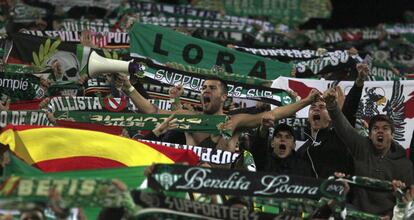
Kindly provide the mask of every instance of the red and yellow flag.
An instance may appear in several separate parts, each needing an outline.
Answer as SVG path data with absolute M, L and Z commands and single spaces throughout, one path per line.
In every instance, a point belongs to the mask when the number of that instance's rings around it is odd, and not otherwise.
M 40 169 L 45 172 L 55 172 L 73 170 L 90 169 L 132 166 L 145 166 L 154 163 L 165 163 L 186 162 L 192 165 L 196 164 L 199 158 L 194 152 L 187 150 L 175 149 L 158 145 L 142 143 L 135 140 L 115 135 L 94 131 L 67 128 L 51 127 L 19 126 L 14 126 L 5 129 L 0 135 L 0 143 L 4 145 L 8 145 L 11 151 L 27 163 Z

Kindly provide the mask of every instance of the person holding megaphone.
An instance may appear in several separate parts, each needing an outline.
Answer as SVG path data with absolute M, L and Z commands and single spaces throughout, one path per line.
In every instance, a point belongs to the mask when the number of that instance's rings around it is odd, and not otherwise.
M 174 111 L 163 110 L 159 109 L 140 94 L 130 82 L 127 73 L 131 74 L 143 70 L 142 66 L 134 62 L 127 62 L 108 59 L 101 57 L 94 52 L 91 52 L 88 68 L 89 78 L 94 76 L 99 73 L 117 72 L 115 77 L 117 82 L 122 84 L 122 89 L 130 98 L 139 111 L 146 114 L 160 114 L 193 115 L 197 114 L 216 115 L 225 115 L 223 108 L 228 95 L 228 90 L 226 82 L 218 77 L 207 78 L 200 89 L 201 95 L 202 112 L 199 112 L 181 109 Z M 231 131 L 232 135 L 230 138 L 220 135 L 214 135 L 207 133 L 200 132 L 186 133 L 186 144 L 212 148 L 235 152 L 240 134 L 243 129 L 258 127 L 261 123 L 262 119 L 265 114 L 270 114 L 276 120 L 294 115 L 299 110 L 312 103 L 314 99 L 319 96 L 319 92 L 313 89 L 306 98 L 292 104 L 276 108 L 270 111 L 254 114 L 238 114 L 232 115 L 228 121 L 223 125 L 221 129 Z

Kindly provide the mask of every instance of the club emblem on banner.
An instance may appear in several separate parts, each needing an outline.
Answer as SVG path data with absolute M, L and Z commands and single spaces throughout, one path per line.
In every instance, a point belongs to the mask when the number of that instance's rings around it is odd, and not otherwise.
M 380 87 L 365 88 L 365 94 L 361 99 L 359 108 L 357 114 L 357 116 L 363 119 L 368 120 L 375 115 L 381 114 L 385 114 L 389 116 L 394 122 L 395 126 L 394 139 L 398 141 L 405 141 L 404 135 L 406 122 L 404 121 L 405 117 L 405 103 L 405 97 L 403 93 L 404 87 L 400 81 L 394 81 L 393 84 L 391 97 L 387 99 L 387 95 L 384 89 Z
M 153 175 L 154 179 L 166 190 L 170 190 L 168 189 L 183 175 L 172 174 L 170 174 L 172 173 L 167 171 L 169 170 L 164 170 L 163 172 L 159 173 Z
M 113 112 L 119 112 L 124 111 L 127 105 L 126 99 L 123 97 L 121 98 L 104 98 L 103 101 L 103 105 L 106 110 Z

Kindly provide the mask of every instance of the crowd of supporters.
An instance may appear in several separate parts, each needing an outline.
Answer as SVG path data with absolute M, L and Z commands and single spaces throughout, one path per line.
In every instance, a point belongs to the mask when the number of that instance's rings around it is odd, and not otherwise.
M 28 100 L 36 104 L 30 110 L 38 110 L 45 114 L 46 123 L 41 125 L 94 130 L 111 133 L 130 139 L 201 147 L 205 151 L 212 149 L 240 155 L 229 163 L 218 164 L 199 157 L 196 165 L 181 161 L 176 164 L 209 169 L 214 173 L 224 169 L 230 181 L 236 172 L 257 172 L 257 179 L 267 175 L 297 177 L 304 181 L 324 181 L 333 180 L 341 184 L 340 197 L 321 197 L 313 201 L 311 210 L 279 206 L 277 211 L 267 208 L 272 206 L 271 199 L 279 199 L 280 203 L 305 205 L 305 201 L 273 197 L 259 201 L 255 195 L 241 195 L 225 194 L 225 186 L 222 194 L 187 190 L 182 198 L 196 203 L 182 203 L 188 206 L 200 203 L 219 206 L 216 210 L 249 210 L 245 213 L 271 213 L 273 218 L 315 219 L 414 219 L 411 205 L 414 198 L 414 173 L 412 161 L 407 155 L 407 146 L 397 141 L 409 137 L 413 146 L 412 127 L 404 121 L 410 113 L 409 95 L 402 96 L 403 87 L 396 83 L 410 81 L 413 67 L 407 57 L 413 57 L 414 49 L 410 40 L 414 29 L 407 23 L 407 33 L 393 33 L 386 25 L 364 30 L 345 30 L 319 33 L 314 30 L 297 30 L 280 17 L 276 23 L 270 15 L 262 19 L 254 18 L 223 23 L 225 11 L 217 11 L 221 1 L 188 1 L 171 4 L 166 1 L 103 1 L 108 5 L 104 7 L 55 1 L 1 1 L 1 36 L 2 54 L 0 118 L 8 117 L 9 112 L 24 110 Z M 111 42 L 109 33 L 128 33 L 130 39 L 134 30 L 133 25 L 152 21 L 187 36 L 191 36 L 223 45 L 227 49 L 263 57 L 283 65 L 292 64 L 289 79 L 313 78 L 321 81 L 336 80 L 324 90 L 308 87 L 300 91 L 289 85 L 288 89 L 271 86 L 272 81 L 255 65 L 253 74 L 229 75 L 233 58 L 227 54 L 217 57 L 216 63 L 206 70 L 209 74 L 204 75 L 194 98 L 187 96 L 192 90 L 182 83 L 171 83 L 164 94 L 151 88 L 166 86 L 145 74 L 146 69 L 160 64 L 155 57 L 137 57 L 129 46 L 132 40 L 121 39 Z M 11 146 L 3 144 L 10 138 L 0 138 L 2 155 L 3 181 L 0 191 L 0 219 L 12 219 L 17 216 L 21 219 L 89 219 L 83 207 L 65 205 L 67 193 L 54 186 L 49 189 L 43 201 L 19 201 L 17 197 L 14 210 L 6 198 L 18 184 L 13 185 L 11 176 L 30 177 L 18 172 L 7 175 L 5 169 L 14 161 L 8 154 L 12 151 L 27 164 L 40 168 L 33 158 L 31 164 Z M 57 97 L 75 97 L 79 96 L 126 99 L 127 107 L 137 114 L 168 116 L 150 129 L 143 130 L 112 124 L 105 129 L 92 123 L 81 123 L 74 117 L 63 117 L 55 112 L 63 103 L 53 100 Z M 155 193 L 156 197 L 146 195 L 137 188 L 132 189 L 116 178 L 102 184 L 108 188 L 102 194 L 118 195 L 106 198 L 109 202 L 94 215 L 99 219 L 134 219 L 137 212 L 156 206 L 154 201 L 172 197 L 168 189 L 160 190 L 151 185 L 143 188 Z M 229 82 L 249 88 L 271 89 L 285 95 L 280 100 L 289 99 L 286 103 L 261 96 L 236 98 L 233 85 Z M 168 7 L 201 13 L 214 12 L 220 19 L 199 15 L 200 21 L 194 27 L 163 11 Z M 181 114 L 199 120 L 207 120 L 222 116 L 221 123 L 206 126 L 205 130 L 186 130 L 182 128 Z M 17 80 L 5 82 L 7 74 L 23 74 L 35 76 L 33 94 L 13 91 L 25 88 L 24 83 Z M 386 94 L 377 94 L 373 89 L 381 89 L 382 84 L 367 88 L 366 82 L 379 80 L 394 80 L 392 97 L 384 105 Z M 187 63 L 197 64 L 203 56 L 203 51 L 199 45 L 188 44 L 182 53 Z M 186 218 L 185 211 L 148 215 L 142 219 Z M 162 65 L 163 70 L 177 70 L 184 74 L 196 74 L 169 60 Z M 29 51 L 30 62 L 20 54 L 37 40 L 44 42 L 37 51 Z M 85 51 L 100 53 L 96 59 L 107 59 L 93 67 L 89 66 L 91 55 L 79 57 Z M 157 35 L 153 47 L 160 54 L 167 56 L 168 52 L 161 43 L 164 35 Z M 146 177 L 158 180 L 157 166 L 148 162 L 145 172 Z M 307 113 L 306 122 L 297 126 L 286 121 L 298 119 L 303 108 Z M 346 90 L 338 85 L 338 81 L 350 81 L 352 86 Z M 119 64 L 127 65 L 126 71 L 113 71 L 112 67 Z M 6 123 L 17 125 L 37 125 L 23 120 Z M 243 37 L 239 39 L 223 36 L 243 32 Z M 209 19 L 219 27 L 211 29 L 202 26 L 213 24 L 203 21 Z M 380 67 L 390 75 L 372 74 Z M 66 42 L 71 51 L 61 48 L 57 43 Z M 371 106 L 363 106 L 364 95 L 370 100 Z M 204 215 L 190 210 L 197 215 L 188 218 L 202 219 Z M 158 105 L 157 98 L 169 104 L 164 106 Z M 262 220 L 271 218 L 261 214 Z M 207 132 L 207 127 L 218 132 Z M 213 218 L 205 214 L 204 219 Z M 159 23 L 161 17 L 167 19 Z M 129 61 L 111 61 L 120 59 Z

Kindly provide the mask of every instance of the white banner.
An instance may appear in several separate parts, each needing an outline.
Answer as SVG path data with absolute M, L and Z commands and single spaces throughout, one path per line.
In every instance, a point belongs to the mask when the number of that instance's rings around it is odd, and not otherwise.
M 405 148 L 409 148 L 413 138 L 414 126 L 414 80 L 402 80 L 400 81 L 371 81 L 365 82 L 360 102 L 360 109 L 358 109 L 358 113 L 363 117 L 360 118 L 367 120 L 374 115 L 381 114 L 387 114 L 394 120 L 395 128 L 394 138 Z M 322 92 L 326 90 L 330 84 L 334 83 L 334 81 L 322 80 L 302 79 L 294 78 L 280 77 L 274 81 L 272 85 L 273 88 L 290 89 L 298 93 L 301 98 L 305 98 L 311 89 L 315 88 Z M 338 84 L 344 91 L 346 95 L 352 87 L 354 83 L 353 81 L 342 81 Z M 309 107 L 307 107 L 298 112 L 296 116 L 299 117 L 307 117 Z

